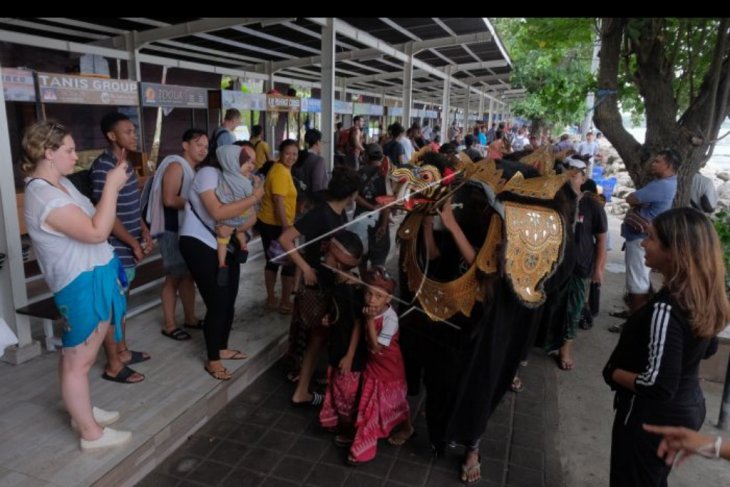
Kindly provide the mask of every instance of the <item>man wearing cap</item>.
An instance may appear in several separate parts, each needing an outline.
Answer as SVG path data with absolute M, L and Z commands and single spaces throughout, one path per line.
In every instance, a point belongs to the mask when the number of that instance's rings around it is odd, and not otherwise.
M 386 159 L 380 146 L 374 143 L 365 145 L 365 156 L 364 165 L 357 171 L 362 181 L 362 185 L 356 200 L 355 218 L 362 213 L 375 210 L 380 207 L 376 200 L 377 196 L 383 196 L 387 194 L 385 176 L 381 166 Z M 390 208 L 382 208 L 379 213 L 378 222 L 372 227 L 368 227 L 368 252 L 361 260 L 361 275 L 363 275 L 369 260 L 372 266 L 384 265 L 390 249 L 390 235 L 389 230 Z
M 588 290 L 592 282 L 601 285 L 606 258 L 607 226 L 607 216 L 602 206 L 596 199 L 589 196 L 584 197 L 584 192 L 580 189 L 586 181 L 586 164 L 581 160 L 573 158 L 566 158 L 569 169 L 577 169 L 568 181 L 577 198 L 578 209 L 573 232 L 575 263 L 572 273 L 567 282 L 567 311 L 564 323 L 555 323 L 559 328 L 553 335 L 556 339 L 548 345 L 549 351 L 558 351 L 558 366 L 563 370 L 570 370 L 574 368 L 572 344 L 576 336 Z
M 657 178 L 642 188 L 627 196 L 626 201 L 631 207 L 630 211 L 638 212 L 639 216 L 650 222 L 654 218 L 665 211 L 671 208 L 677 186 L 677 179 L 676 172 L 680 163 L 680 156 L 674 149 L 668 149 L 659 152 L 651 164 L 651 171 Z M 640 245 L 647 234 L 627 224 L 625 219 L 621 226 L 621 234 L 625 239 L 625 250 L 626 276 L 630 313 L 634 312 L 648 302 L 651 285 L 650 278 L 650 269 L 644 263 L 645 249 Z M 621 328 L 616 325 L 609 328 L 610 331 L 619 332 Z

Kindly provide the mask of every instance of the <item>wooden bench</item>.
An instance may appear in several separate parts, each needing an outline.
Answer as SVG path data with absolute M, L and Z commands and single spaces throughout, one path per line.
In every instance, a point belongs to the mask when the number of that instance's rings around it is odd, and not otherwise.
M 54 322 L 63 319 L 55 304 L 52 293 L 46 293 L 37 297 L 27 305 L 16 310 L 17 313 L 42 319 L 45 338 L 46 350 L 53 351 L 62 346 L 60 338 L 55 336 L 54 329 Z M 164 272 L 161 257 L 158 253 L 147 258 L 137 269 L 137 274 L 130 288 L 130 296 L 155 286 L 161 285 L 164 279 Z M 160 299 L 156 298 L 133 308 L 128 308 L 126 316 L 130 318 L 160 304 Z M 36 261 L 29 261 L 24 264 L 27 279 L 37 279 L 38 275 L 42 275 Z

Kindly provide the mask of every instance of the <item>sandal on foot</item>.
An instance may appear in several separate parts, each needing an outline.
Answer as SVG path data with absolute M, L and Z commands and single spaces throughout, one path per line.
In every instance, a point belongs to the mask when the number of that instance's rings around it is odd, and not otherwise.
M 201 330 L 202 330 L 204 325 L 204 321 L 203 320 L 199 320 L 196 324 L 189 324 L 185 323 L 183 326 L 186 328 Z
M 134 351 L 127 349 L 125 349 L 118 352 L 120 354 L 129 351 L 131 355 L 129 360 L 121 362 L 125 365 L 131 365 L 149 360 L 150 360 L 151 356 L 145 352 Z
M 226 368 L 222 367 L 219 369 L 209 369 L 207 365 L 203 367 L 205 371 L 214 378 L 218 380 L 225 381 L 229 380 L 233 377 Z
M 297 402 L 292 399 L 290 403 L 292 407 L 305 407 L 312 406 L 316 407 L 321 405 L 324 400 L 324 396 L 316 392 L 312 392 L 312 399 L 309 401 L 305 401 Z
M 265 310 L 270 311 L 275 311 L 277 310 L 279 306 L 277 302 L 270 302 L 266 301 L 264 306 Z
M 348 447 L 353 443 L 354 439 L 351 437 L 344 435 L 339 435 L 339 434 L 334 437 L 333 441 L 336 446 L 341 447 Z
M 243 360 L 248 358 L 247 354 L 241 351 L 237 350 L 231 350 L 229 351 L 233 353 L 230 356 L 226 357 L 221 356 L 220 359 L 223 360 Z
M 524 389 L 524 385 L 520 378 L 518 377 L 514 377 L 512 382 L 510 386 L 511 391 L 518 393 L 522 392 Z
M 145 375 L 139 374 L 143 379 L 137 381 L 129 380 L 133 374 L 138 373 L 125 365 L 116 376 L 111 376 L 105 371 L 102 376 L 103 379 L 108 380 L 114 382 L 130 384 L 138 383 L 144 381 Z
M 478 482 L 481 478 L 481 455 L 478 455 L 478 461 L 475 465 L 469 466 L 462 464 L 461 481 L 465 483 L 470 484 Z M 474 473 L 476 476 L 470 480 L 469 479 Z
M 174 340 L 179 341 L 183 341 L 191 339 L 192 337 L 190 334 L 180 328 L 175 328 L 171 333 L 166 330 L 161 330 L 162 335 Z
M 291 314 L 293 310 L 293 306 L 289 305 L 280 305 L 278 308 L 279 313 L 283 315 L 289 315 Z

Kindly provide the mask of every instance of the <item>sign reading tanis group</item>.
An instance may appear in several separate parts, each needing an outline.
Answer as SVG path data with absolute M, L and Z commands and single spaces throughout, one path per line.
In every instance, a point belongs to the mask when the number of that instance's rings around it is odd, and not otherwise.
M 136 81 L 128 80 L 108 79 L 61 74 L 45 73 L 38 72 L 38 79 L 42 103 L 56 103 L 104 105 L 135 106 L 139 105 Z
M 207 109 L 207 89 L 172 85 L 167 85 L 151 83 L 142 83 L 142 106 L 165 107 L 196 108 Z

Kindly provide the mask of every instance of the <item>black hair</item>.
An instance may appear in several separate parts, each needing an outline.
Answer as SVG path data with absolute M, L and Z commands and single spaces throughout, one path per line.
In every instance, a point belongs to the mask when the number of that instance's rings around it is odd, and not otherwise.
M 453 169 L 454 166 L 448 156 L 445 154 L 443 154 L 430 151 L 423 155 L 422 160 L 422 165 L 432 165 L 438 169 L 442 177 L 444 176 L 444 170 L 448 167 Z
M 290 146 L 294 146 L 298 149 L 298 145 L 296 141 L 292 139 L 284 139 L 280 144 L 278 149 L 279 151 L 280 157 L 286 147 Z
M 439 153 L 448 155 L 451 154 L 457 154 L 458 152 L 456 144 L 455 144 L 451 142 L 447 142 L 443 144 L 442 144 L 439 149 Z
M 364 252 L 362 240 L 353 232 L 346 230 L 340 230 L 333 236 L 351 255 L 357 259 L 361 258 Z
M 304 139 L 308 147 L 311 147 L 319 142 L 322 138 L 322 134 L 319 130 L 315 129 L 310 129 L 306 131 Z
M 396 122 L 389 126 L 388 130 L 392 138 L 396 138 L 400 136 L 404 131 L 405 133 L 405 129 L 400 123 Z
M 581 186 L 580 190 L 584 192 L 588 191 L 589 192 L 596 194 L 598 193 L 597 188 L 596 182 L 592 179 L 587 179 Z
M 474 135 L 470 134 L 467 134 L 464 138 L 464 143 L 467 148 L 471 147 L 474 143 Z
M 681 157 L 676 150 L 671 148 L 667 148 L 659 152 L 657 155 L 663 157 L 672 167 L 675 172 L 677 171 L 680 165 L 681 161 Z
M 343 200 L 360 190 L 361 180 L 356 170 L 348 166 L 339 165 L 334 167 L 327 189 L 328 199 L 338 201 Z
M 208 137 L 208 134 L 203 130 L 195 128 L 192 128 L 185 131 L 182 136 L 182 142 L 188 142 L 192 140 L 196 140 L 202 136 Z
M 119 112 L 110 112 L 103 116 L 100 122 L 100 126 L 103 136 L 109 141 L 107 134 L 108 132 L 113 131 L 117 124 L 122 121 L 132 121 L 127 115 Z
M 252 137 L 256 137 L 261 135 L 263 131 L 263 127 L 260 125 L 254 125 L 252 126 L 251 135 Z

